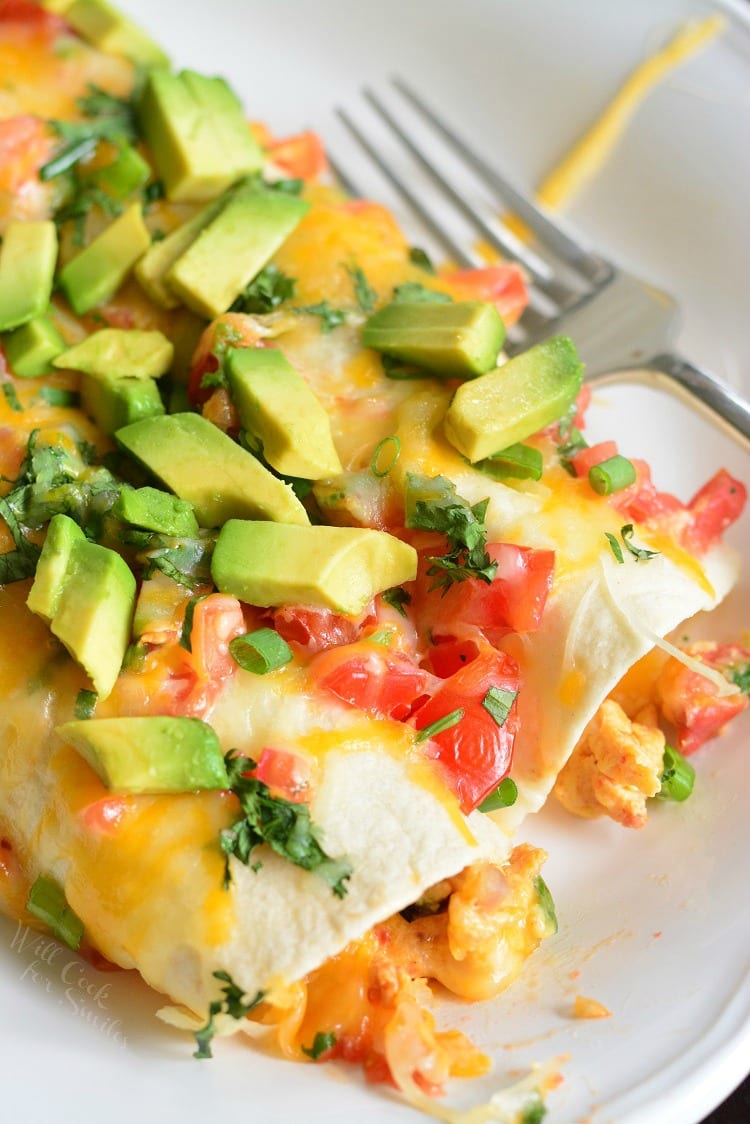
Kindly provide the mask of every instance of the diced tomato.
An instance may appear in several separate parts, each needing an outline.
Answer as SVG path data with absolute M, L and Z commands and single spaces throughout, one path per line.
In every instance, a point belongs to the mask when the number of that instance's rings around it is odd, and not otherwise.
M 0 121 L 0 190 L 17 193 L 27 181 L 35 180 L 40 167 L 45 163 L 49 156 L 53 146 L 52 136 L 46 124 L 38 118 L 30 115 L 18 115 Z
M 296 643 L 311 654 L 342 644 L 350 644 L 358 638 L 362 629 L 376 619 L 371 607 L 360 617 L 352 617 L 338 614 L 326 609 L 295 605 L 287 605 L 272 611 L 273 626 L 288 643 Z
M 419 667 L 407 656 L 379 644 L 364 640 L 334 648 L 317 656 L 311 661 L 310 670 L 316 683 L 342 700 L 368 712 L 403 720 L 411 713 L 415 700 L 425 693 L 430 678 L 429 673 Z
M 686 546 L 695 553 L 702 554 L 719 541 L 724 531 L 738 519 L 744 508 L 747 496 L 747 491 L 744 485 L 722 469 L 697 492 L 687 505 L 691 520 L 685 531 L 684 536 Z
M 224 432 L 232 434 L 239 430 L 240 426 L 239 415 L 228 390 L 222 386 L 213 391 L 203 405 L 201 412 L 204 417 Z
M 590 385 L 584 383 L 579 390 L 576 400 L 577 411 L 572 424 L 579 429 L 584 429 L 586 420 L 585 416 L 591 402 L 592 391 Z
M 604 441 L 583 449 L 571 459 L 577 477 L 586 477 L 591 468 L 612 457 L 617 455 L 618 449 L 616 442 L 612 441 Z
M 236 665 L 229 651 L 229 641 L 247 632 L 241 604 L 237 599 L 226 594 L 214 593 L 195 603 L 190 637 L 192 661 L 199 679 L 213 680 L 225 678 L 232 673 Z
M 443 679 L 448 678 L 463 667 L 474 660 L 479 655 L 479 646 L 474 640 L 448 640 L 434 645 L 429 654 L 429 662 L 434 674 Z
M 678 498 L 668 493 L 658 491 L 652 481 L 650 469 L 646 462 L 638 459 L 632 459 L 636 472 L 636 482 L 612 496 L 612 502 L 619 513 L 635 522 L 645 523 L 653 520 L 668 517 L 674 522 L 676 517 L 675 531 L 679 530 L 684 522 L 685 507 Z
M 504 263 L 493 266 L 455 271 L 442 275 L 442 279 L 455 286 L 463 299 L 478 300 L 494 303 L 501 315 L 506 326 L 510 326 L 517 322 L 529 302 L 529 296 L 523 271 L 516 263 Z
M 312 769 L 307 760 L 294 753 L 280 749 L 264 748 L 260 755 L 254 775 L 271 789 L 273 794 L 295 803 L 310 802 L 312 787 Z
M 27 24 L 31 27 L 43 30 L 47 33 L 56 35 L 68 28 L 67 24 L 60 16 L 46 10 L 34 0 L 0 0 L 0 22 L 14 22 Z
M 193 406 L 201 406 L 212 396 L 215 387 L 201 385 L 204 375 L 216 372 L 220 364 L 214 351 L 221 347 L 259 347 L 268 345 L 259 337 L 257 320 L 249 314 L 228 312 L 212 322 L 203 332 L 193 355 L 191 368 L 188 381 L 188 396 Z
M 688 756 L 707 741 L 720 734 L 727 723 L 748 706 L 748 697 L 744 694 L 720 696 L 712 682 L 675 659 L 669 659 L 657 682 L 657 698 L 664 717 L 675 726 L 679 751 Z M 707 643 L 699 643 L 685 649 L 687 653 L 713 669 L 724 672 L 730 668 L 747 667 L 750 663 L 750 651 L 738 645 L 722 645 Z
M 498 724 L 483 703 L 490 688 L 496 687 L 516 693 L 520 687 L 519 667 L 507 654 L 493 650 L 487 650 L 440 685 L 434 694 L 417 712 L 414 719 L 415 728 L 421 729 L 462 708 L 464 715 L 457 724 L 430 739 L 424 746 L 427 756 L 439 761 L 446 781 L 457 796 L 462 810 L 467 815 L 494 789 L 510 770 L 518 722 L 517 705 L 515 701 L 504 724 Z
M 432 580 L 426 573 L 427 563 L 425 556 L 420 559 L 420 574 L 413 602 L 418 628 L 424 634 L 430 632 L 434 638 L 459 637 L 468 629 L 480 629 L 493 644 L 509 631 L 528 632 L 539 627 L 552 583 L 554 566 L 554 552 L 518 546 L 507 543 L 488 543 L 487 552 L 497 564 L 496 575 L 490 585 L 480 579 L 469 579 L 451 586 L 443 596 L 441 590 L 429 590 Z
M 324 148 L 320 137 L 310 130 L 274 141 L 269 145 L 267 150 L 272 162 L 293 178 L 316 179 L 328 168 Z

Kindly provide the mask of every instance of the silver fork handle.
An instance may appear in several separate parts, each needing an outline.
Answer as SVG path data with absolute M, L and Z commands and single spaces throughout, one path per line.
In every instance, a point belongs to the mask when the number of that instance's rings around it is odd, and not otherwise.
M 655 356 L 644 368 L 613 372 L 595 376 L 588 381 L 597 384 L 627 381 L 636 382 L 659 387 L 673 394 L 699 413 L 720 424 L 726 433 L 741 445 L 746 451 L 750 451 L 750 404 L 742 396 L 709 372 L 692 364 L 676 354 L 665 353 Z

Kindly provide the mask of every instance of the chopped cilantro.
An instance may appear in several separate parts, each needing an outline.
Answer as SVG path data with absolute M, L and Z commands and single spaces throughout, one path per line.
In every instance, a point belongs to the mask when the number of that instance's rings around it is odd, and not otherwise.
M 343 310 L 332 308 L 326 299 L 316 304 L 297 308 L 296 311 L 300 313 L 306 313 L 319 317 L 321 321 L 321 329 L 326 335 L 345 322 L 346 316 Z
M 431 588 L 447 590 L 453 583 L 476 577 L 490 585 L 495 576 L 497 565 L 486 551 L 486 536 L 485 517 L 489 499 L 471 506 L 456 492 L 454 484 L 446 477 L 429 478 L 408 473 L 405 501 L 407 528 L 438 532 L 446 537 L 449 550 L 444 556 L 430 556 L 427 574 L 435 579 Z
M 493 686 L 487 692 L 482 701 L 483 706 L 493 718 L 498 726 L 502 727 L 507 719 L 518 692 Z
M 69 407 L 77 405 L 79 401 L 79 396 L 77 393 L 56 387 L 46 386 L 42 386 L 39 390 L 38 397 L 48 405 L 52 407 Z
M 212 1058 L 211 1042 L 217 1031 L 215 1020 L 217 1015 L 225 1014 L 237 1020 L 244 1018 L 264 1000 L 264 992 L 258 991 L 250 1001 L 227 972 L 219 970 L 213 973 L 213 977 L 223 982 L 226 986 L 222 987 L 223 999 L 210 1002 L 207 1023 L 193 1034 L 198 1047 L 193 1056 L 199 1059 Z
M 144 567 L 142 576 L 144 580 L 150 578 L 157 569 L 188 589 L 192 589 L 198 584 L 210 582 L 210 559 L 215 542 L 215 536 L 207 535 L 195 538 L 169 536 L 161 533 L 140 531 L 127 529 L 121 532 L 122 541 L 137 548 L 136 561 Z
M 727 669 L 727 674 L 730 680 L 739 688 L 742 693 L 750 694 L 750 662 L 742 664 Z
M 266 314 L 277 308 L 285 301 L 294 296 L 296 288 L 296 280 L 288 276 L 274 264 L 270 263 L 249 283 L 231 306 L 233 311 L 251 314 Z
M 520 1118 L 519 1124 L 541 1124 L 547 1113 L 547 1109 L 539 1094 L 536 1091 L 532 1096 L 531 1100 L 522 1111 Z
M 15 388 L 12 383 L 4 383 L 2 389 L 8 405 L 13 412 L 23 412 L 23 407 L 20 402 Z
M 291 178 L 287 177 L 278 179 L 273 181 L 263 181 L 263 187 L 267 190 L 274 191 L 289 195 L 300 195 L 304 187 L 305 180 L 301 178 Z
M 302 1047 L 302 1052 L 316 1062 L 322 1055 L 332 1049 L 335 1045 L 337 1040 L 336 1035 L 332 1032 L 317 1032 L 314 1039 L 311 1047 Z
M 610 532 L 604 532 L 616 561 L 620 564 L 624 564 L 624 558 L 621 546 L 616 536 Z
M 411 303 L 417 302 L 422 303 L 453 303 L 453 298 L 448 294 L 428 288 L 417 282 L 406 282 L 394 288 L 393 295 L 393 300 L 398 303 L 406 302 Z
M 295 803 L 272 795 L 267 785 L 251 775 L 258 765 L 250 758 L 229 753 L 225 758 L 231 789 L 239 800 L 243 815 L 230 828 L 220 831 L 220 846 L 226 858 L 224 886 L 228 888 L 231 878 L 229 857 L 233 856 L 246 866 L 255 847 L 263 843 L 268 844 L 278 855 L 304 869 L 315 873 L 326 881 L 336 896 L 343 899 L 347 892 L 346 881 L 351 877 L 352 869 L 346 858 L 333 859 L 324 851 L 315 828 L 311 821 L 309 807 L 306 803 Z
M 92 718 L 98 701 L 98 696 L 96 692 L 88 689 L 81 689 L 78 693 L 75 704 L 74 715 L 77 720 L 86 720 Z
M 355 297 L 360 308 L 363 312 L 367 314 L 371 313 L 377 300 L 377 293 L 369 284 L 361 268 L 357 266 L 347 266 L 345 267 L 353 283 Z
M 386 590 L 381 594 L 383 601 L 399 612 L 401 616 L 406 617 L 405 606 L 411 603 L 411 595 L 401 587 L 397 586 Z
M 133 142 L 138 138 L 133 106 L 130 100 L 118 98 L 90 83 L 88 94 L 76 100 L 78 108 L 86 119 L 82 122 L 51 120 L 49 124 L 64 144 L 56 155 L 41 168 L 39 174 L 41 180 L 45 181 L 70 170 L 81 160 L 92 155 L 101 139 L 117 144 Z
M 144 208 L 144 214 L 148 212 L 155 202 L 161 199 L 165 196 L 165 188 L 163 182 L 157 179 L 146 184 L 141 190 Z
M 423 369 L 412 364 L 405 363 L 395 357 L 384 354 L 380 356 L 384 374 L 385 376 L 394 380 L 407 380 L 424 379 L 430 377 L 429 373 Z
M 192 652 L 191 643 L 191 636 L 195 609 L 197 604 L 204 599 L 204 596 L 191 597 L 187 603 L 180 636 L 179 644 L 189 652 Z
M 59 227 L 71 221 L 73 225 L 72 245 L 77 248 L 84 244 L 86 224 L 89 214 L 94 207 L 99 207 L 103 214 L 110 219 L 116 217 L 123 212 L 123 204 L 111 196 L 102 188 L 86 178 L 75 175 L 71 197 L 54 213 L 54 221 Z
M 644 548 L 639 548 L 632 543 L 632 538 L 635 532 L 633 524 L 627 524 L 622 527 L 620 533 L 621 538 L 625 546 L 636 561 L 653 559 L 661 552 L 655 551 L 651 551 Z
M 433 275 L 437 272 L 429 256 L 424 249 L 414 246 L 409 249 L 409 259 L 411 263 L 421 268 L 426 272 Z
M 7 524 L 15 545 L 15 549 L 0 556 L 0 584 L 5 584 L 25 579 L 33 575 L 35 571 L 40 552 L 38 547 L 26 539 L 22 533 L 15 515 L 7 499 L 0 498 L 0 516 Z
M 572 461 L 577 453 L 588 447 L 588 444 L 580 431 L 576 427 L 571 426 L 566 433 L 564 443 L 560 444 L 557 449 L 562 466 L 572 475 L 576 475 Z

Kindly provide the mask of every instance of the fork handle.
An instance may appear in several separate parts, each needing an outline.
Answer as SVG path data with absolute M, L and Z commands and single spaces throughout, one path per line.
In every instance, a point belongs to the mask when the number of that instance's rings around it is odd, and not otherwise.
M 587 381 L 600 385 L 611 382 L 631 381 L 659 387 L 679 398 L 689 406 L 719 425 L 746 450 L 750 452 L 750 404 L 742 395 L 707 371 L 692 364 L 674 353 L 662 353 L 650 360 L 642 367 L 608 372 L 602 375 L 596 375 Z

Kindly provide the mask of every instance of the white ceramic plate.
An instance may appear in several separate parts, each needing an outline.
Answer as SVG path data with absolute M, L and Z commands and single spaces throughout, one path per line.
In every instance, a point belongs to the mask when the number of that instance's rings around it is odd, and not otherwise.
M 494 1077 L 453 1089 L 455 1098 L 472 1104 L 533 1062 L 566 1052 L 565 1084 L 549 1098 L 549 1124 L 614 1121 L 620 1124 L 695 1124 L 742 1078 L 750 1051 L 750 869 L 746 861 L 747 769 L 743 746 L 750 724 L 740 721 L 730 736 L 699 753 L 697 794 L 687 805 L 656 808 L 646 831 L 631 834 L 609 823 L 575 821 L 553 808 L 527 822 L 522 835 L 550 849 L 547 876 L 558 905 L 562 931 L 535 956 L 519 984 L 498 1002 L 470 1008 L 453 1003 L 445 1014 L 496 1055 Z M 342 149 L 330 106 L 352 103 L 362 82 L 381 83 L 393 71 L 403 74 L 479 141 L 520 186 L 528 189 L 578 135 L 631 67 L 688 16 L 708 14 L 710 5 L 682 0 L 565 0 L 461 0 L 383 0 L 366 5 L 347 0 L 161 0 L 128 0 L 127 8 L 171 49 L 176 62 L 229 76 L 251 112 L 281 133 L 316 125 Z M 219 1044 L 214 1062 L 194 1063 L 189 1039 L 153 1020 L 160 1000 L 132 974 L 101 975 L 57 945 L 31 937 L 0 919 L 2 1118 L 15 1124 L 171 1122 L 241 1119 L 379 1124 L 417 1119 L 393 1095 L 363 1086 L 350 1070 L 294 1065 L 267 1058 L 234 1041 Z M 668 80 L 644 105 L 606 167 L 568 212 L 572 227 L 602 249 L 682 298 L 685 310 L 684 351 L 738 385 L 750 366 L 746 295 L 750 290 L 750 233 L 746 213 L 750 167 L 750 32 L 738 4 L 723 39 Z M 750 480 L 750 460 L 669 398 L 622 387 L 599 396 L 592 415 L 593 434 L 618 437 L 625 453 L 649 456 L 660 484 L 686 497 L 721 464 Z M 750 623 L 748 575 L 710 625 L 712 635 L 729 639 Z M 569 1015 L 577 992 L 598 999 L 613 1012 L 609 1020 L 577 1023 Z M 750 554 L 748 519 L 732 536 Z

